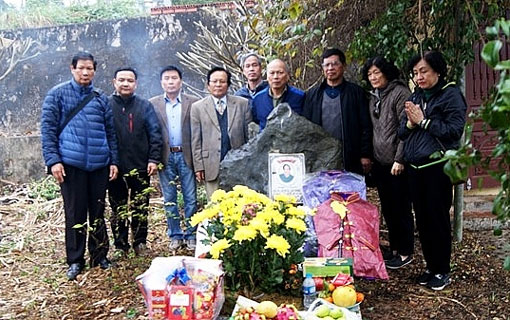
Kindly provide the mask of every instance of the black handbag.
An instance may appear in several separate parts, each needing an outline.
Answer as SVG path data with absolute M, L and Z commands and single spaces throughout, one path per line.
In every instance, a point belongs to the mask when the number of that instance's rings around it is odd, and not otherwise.
M 69 115 L 60 128 L 58 129 L 56 137 L 58 139 L 61 133 L 70 121 L 95 97 L 97 97 L 100 95 L 98 91 L 94 90 L 92 92 L 85 97 Z M 51 167 L 46 166 L 46 173 L 48 174 L 52 174 L 51 171 Z

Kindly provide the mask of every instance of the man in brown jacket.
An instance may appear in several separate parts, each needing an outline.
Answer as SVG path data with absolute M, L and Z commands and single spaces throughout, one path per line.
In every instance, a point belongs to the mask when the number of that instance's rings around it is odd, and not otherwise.
M 252 113 L 247 99 L 227 94 L 231 81 L 231 75 L 226 69 L 219 67 L 214 67 L 207 73 L 207 85 L 210 95 L 194 103 L 191 110 L 192 151 L 195 174 L 198 181 L 204 181 L 208 198 L 219 186 L 218 178 L 220 163 L 229 150 L 238 148 L 248 141 L 248 125 L 252 120 Z
M 191 149 L 191 137 L 190 114 L 191 106 L 198 98 L 182 93 L 182 72 L 176 67 L 171 65 L 164 68 L 160 73 L 160 79 L 164 94 L 151 98 L 150 102 L 154 105 L 162 131 L 163 141 L 162 156 L 163 170 L 159 170 L 159 178 L 164 198 L 168 229 L 170 240 L 169 250 L 175 251 L 185 243 L 188 250 L 195 250 L 196 244 L 196 228 L 192 228 L 189 223 L 190 218 L 197 210 L 196 197 L 196 188 Z M 184 216 L 186 227 L 183 231 L 181 228 L 181 221 L 177 203 L 177 176 L 180 180 L 184 203 Z

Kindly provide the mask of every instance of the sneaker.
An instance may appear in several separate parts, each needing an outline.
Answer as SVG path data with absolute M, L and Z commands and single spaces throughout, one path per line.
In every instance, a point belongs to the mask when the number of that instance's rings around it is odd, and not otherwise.
M 413 259 L 412 255 L 407 256 L 407 258 L 403 260 L 402 261 L 402 257 L 398 254 L 394 256 L 394 258 L 386 262 L 386 267 L 390 269 L 398 269 L 412 262 L 414 260 Z
M 134 251 L 137 256 L 142 255 L 147 251 L 147 247 L 145 243 L 141 243 L 135 246 L 134 247 Z
M 417 283 L 424 286 L 428 284 L 428 283 L 432 278 L 433 276 L 431 272 L 427 269 L 416 279 L 416 281 Z
M 448 274 L 435 274 L 427 284 L 427 287 L 433 290 L 438 291 L 443 290 L 445 287 L 451 283 L 451 280 Z
M 171 239 L 170 242 L 169 246 L 169 250 L 174 251 L 178 249 L 182 246 L 182 240 L 178 239 Z
M 187 239 L 186 238 L 185 243 L 187 250 L 191 251 L 195 251 L 196 247 L 196 240 L 194 239 Z

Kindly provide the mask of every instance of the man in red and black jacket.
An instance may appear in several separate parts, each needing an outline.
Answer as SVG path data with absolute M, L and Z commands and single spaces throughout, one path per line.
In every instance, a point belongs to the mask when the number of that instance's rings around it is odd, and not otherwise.
M 146 248 L 146 243 L 148 224 L 147 220 L 149 199 L 148 193 L 143 192 L 150 184 L 150 176 L 156 174 L 161 159 L 162 139 L 161 130 L 153 106 L 149 101 L 138 96 L 134 93 L 137 81 L 137 72 L 131 68 L 121 68 L 116 70 L 113 82 L 116 91 L 108 98 L 113 112 L 115 128 L 118 141 L 119 167 L 119 178 L 109 183 L 109 198 L 112 209 L 111 224 L 114 237 L 114 244 L 120 255 L 127 253 L 130 248 L 128 240 L 130 226 L 133 237 L 133 248 L 136 254 L 141 254 Z M 128 208 L 128 195 L 131 201 Z M 128 219 L 131 212 L 131 221 Z

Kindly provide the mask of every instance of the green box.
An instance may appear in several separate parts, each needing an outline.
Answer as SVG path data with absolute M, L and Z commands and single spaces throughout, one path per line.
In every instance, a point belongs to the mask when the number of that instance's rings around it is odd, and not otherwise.
M 352 258 L 305 258 L 305 260 L 303 263 L 303 275 L 306 276 L 309 272 L 314 277 L 333 277 L 340 273 L 346 274 L 352 276 L 353 272 L 353 263 Z

